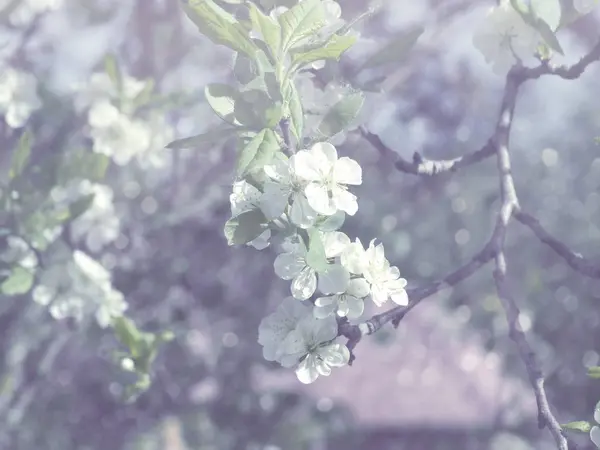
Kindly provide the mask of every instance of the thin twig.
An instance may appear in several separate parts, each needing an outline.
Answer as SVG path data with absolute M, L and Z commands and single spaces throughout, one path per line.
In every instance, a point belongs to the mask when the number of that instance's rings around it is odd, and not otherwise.
M 395 166 L 397 170 L 407 173 L 424 176 L 432 176 L 448 172 L 454 172 L 460 169 L 477 163 L 495 154 L 495 149 L 492 142 L 488 141 L 481 149 L 463 156 L 448 160 L 434 160 L 425 158 L 418 152 L 414 152 L 412 162 L 403 158 L 398 154 L 383 143 L 379 136 L 369 131 L 364 127 L 358 127 L 362 137 L 366 140 L 382 154 L 395 160 Z
M 547 245 L 566 261 L 571 268 L 584 275 L 592 278 L 596 278 L 600 279 L 600 264 L 592 262 L 591 260 L 584 258 L 581 254 L 573 252 L 562 242 L 548 233 L 534 216 L 519 210 L 514 213 L 515 219 L 530 228 L 540 241 Z

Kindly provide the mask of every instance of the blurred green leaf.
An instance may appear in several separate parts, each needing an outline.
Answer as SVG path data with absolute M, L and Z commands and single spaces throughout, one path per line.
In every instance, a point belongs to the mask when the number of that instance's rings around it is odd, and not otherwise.
M 402 31 L 391 38 L 391 40 L 378 51 L 372 55 L 359 67 L 358 72 L 366 68 L 370 68 L 390 63 L 398 64 L 404 62 L 424 31 L 423 26 L 416 26 L 406 30 Z
M 12 268 L 10 274 L 7 279 L 4 280 L 0 286 L 0 292 L 7 296 L 23 294 L 27 293 L 32 287 L 34 280 L 34 275 L 29 270 L 17 265 Z
M 10 169 L 9 173 L 9 177 L 11 180 L 15 178 L 21 174 L 25 168 L 29 160 L 31 155 L 32 141 L 32 136 L 30 131 L 26 130 L 21 136 L 18 143 L 17 147 L 13 155 Z
M 584 433 L 588 433 L 591 429 L 591 425 L 589 422 L 585 421 L 574 421 L 566 424 L 562 424 L 561 426 L 563 429 L 575 431 Z
M 317 129 L 324 137 L 331 137 L 342 131 L 357 117 L 364 102 L 364 94 L 361 92 L 353 92 L 346 96 L 332 107 L 325 115 Z
M 199 148 L 202 144 L 211 143 L 217 141 L 232 135 L 236 130 L 227 125 L 221 125 L 205 133 L 173 141 L 166 146 L 166 148 L 172 149 Z
M 115 87 L 120 91 L 122 80 L 120 71 L 116 57 L 114 54 L 107 54 L 104 59 L 104 68 L 106 73 Z
M 525 22 L 537 30 L 546 44 L 551 48 L 563 56 L 564 53 L 558 40 L 556 37 L 554 32 L 548 23 L 541 17 L 538 14 L 533 3 L 527 4 L 522 0 L 510 0 L 513 7 L 521 16 Z M 558 2 L 558 0 L 546 0 L 550 2 Z M 550 16 L 547 12 L 546 15 Z
M 234 50 L 252 57 L 257 49 L 249 37 L 247 32 L 243 26 L 230 14 L 211 0 L 181 0 L 182 6 L 186 14 L 195 24 L 198 28 L 200 32 L 217 44 L 224 45 Z
M 69 205 L 69 219 L 74 220 L 80 216 L 87 211 L 92 204 L 94 200 L 95 194 L 92 193 L 84 196 Z
M 268 221 L 260 209 L 253 209 L 255 210 L 246 211 L 231 219 L 225 224 L 224 233 L 227 239 L 229 245 L 240 245 L 245 244 L 253 240 L 261 234 L 266 229 Z

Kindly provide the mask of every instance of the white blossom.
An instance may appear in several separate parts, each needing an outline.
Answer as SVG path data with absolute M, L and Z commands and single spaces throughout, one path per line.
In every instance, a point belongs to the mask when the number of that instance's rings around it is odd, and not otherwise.
M 291 297 L 286 297 L 278 307 L 277 310 L 262 320 L 259 326 L 258 342 L 263 346 L 263 355 L 266 360 L 271 361 L 278 361 L 282 354 L 280 347 L 288 334 L 294 330 L 301 319 L 311 314 L 311 307 Z
M 383 244 L 374 245 L 374 239 L 370 243 L 369 248 L 365 251 L 360 241 L 357 238 L 356 241 L 348 246 L 341 255 L 341 263 L 349 272 L 363 276 L 370 286 L 371 297 L 377 306 L 382 306 L 390 297 L 395 304 L 406 306 L 409 300 L 405 289 L 407 282 L 404 278 L 400 278 L 400 273 L 397 267 L 390 265 L 389 261 L 385 258 Z
M 574 0 L 573 4 L 576 10 L 582 15 L 588 14 L 590 12 L 596 7 L 600 5 L 600 0 Z
M 107 155 L 119 165 L 125 165 L 134 157 L 148 150 L 151 143 L 152 131 L 146 123 L 137 119 L 133 119 L 122 113 L 107 100 L 100 100 L 91 107 L 88 116 L 88 123 L 91 128 L 91 136 L 93 140 L 93 148 L 95 152 Z
M 319 375 L 330 376 L 332 367 L 341 367 L 348 363 L 350 356 L 349 350 L 345 345 L 333 342 L 338 332 L 336 319 L 332 316 L 322 319 L 317 319 L 311 316 L 307 316 L 299 321 L 295 329 L 287 335 L 281 346 L 282 357 L 281 364 L 285 367 L 296 367 L 296 375 L 301 382 L 307 384 L 314 382 Z
M 310 206 L 318 213 L 328 216 L 341 210 L 350 215 L 354 215 L 358 209 L 356 196 L 347 190 L 346 185 L 358 185 L 362 183 L 362 171 L 357 162 L 347 157 L 338 158 L 336 148 L 328 143 L 316 143 L 308 150 L 302 150 L 295 154 L 291 163 L 293 170 L 297 177 L 308 182 L 304 192 Z
M 84 239 L 88 248 L 93 252 L 98 252 L 105 246 L 118 238 L 120 230 L 120 220 L 115 211 L 113 201 L 113 191 L 109 186 L 93 183 L 86 180 L 79 185 L 81 195 L 86 195 L 93 194 L 94 196 L 91 204 L 83 214 L 71 222 L 71 232 L 73 239 L 77 240 Z
M 64 0 L 21 0 L 11 12 L 10 11 L 9 20 L 13 26 L 26 26 L 30 24 L 37 15 L 56 10 L 64 4 Z
M 308 228 L 314 225 L 317 215 L 315 210 L 311 207 L 304 192 L 304 188 L 306 184 L 301 182 L 292 170 L 292 165 L 296 155 L 294 155 L 288 160 L 282 156 L 277 156 L 272 163 L 264 167 L 264 172 L 267 177 L 263 189 L 263 194 L 260 200 L 260 207 L 267 219 L 272 220 L 280 217 L 286 210 L 292 223 L 302 228 Z
M 361 316 L 364 311 L 364 299 L 370 292 L 369 283 L 363 278 L 348 279 L 345 288 L 343 292 L 328 296 L 316 298 L 315 307 L 313 311 L 316 318 L 324 318 L 335 313 L 341 317 L 347 317 L 350 319 L 355 319 Z
M 147 83 L 132 77 L 125 73 L 121 73 L 121 82 L 122 88 L 120 92 L 106 72 L 94 72 L 86 82 L 75 84 L 74 89 L 76 96 L 74 102 L 75 108 L 79 113 L 100 101 L 109 100 L 124 100 L 123 105 L 126 109 L 130 108 L 129 103 L 141 93 Z
M 12 264 L 16 264 L 26 269 L 35 269 L 38 265 L 39 262 L 35 252 L 30 247 L 26 241 L 19 237 L 15 236 L 8 236 L 6 240 L 7 246 L 4 252 L 0 254 L 0 260 L 12 265 Z
M 518 60 L 523 60 L 534 55 L 537 47 L 541 40 L 539 32 L 534 28 L 527 24 L 509 2 L 504 2 L 490 10 L 486 18 L 475 33 L 473 39 L 474 46 L 484 55 L 486 62 L 492 64 L 494 72 L 501 75 L 505 74 Z
M 590 433 L 590 437 L 591 441 L 595 444 L 598 449 L 600 449 L 600 427 L 596 425 L 591 428 Z M 595 408 L 594 415 L 594 419 L 597 424 L 600 424 L 600 402 L 598 402 Z
M 306 246 L 301 239 L 297 239 L 292 245 L 289 239 L 283 246 L 287 251 L 278 255 L 274 262 L 274 268 L 276 275 L 285 280 L 292 280 L 291 286 L 291 290 L 293 297 L 299 300 L 305 300 L 311 297 L 315 292 L 317 285 L 317 278 L 315 270 L 309 266 L 306 260 L 307 252 Z
M 37 94 L 37 81 L 35 77 L 28 73 L 16 70 L 10 67 L 5 67 L 0 70 L 0 112 L 4 114 L 7 125 L 12 128 L 19 128 L 24 126 L 31 115 L 36 110 L 41 108 L 42 104 Z

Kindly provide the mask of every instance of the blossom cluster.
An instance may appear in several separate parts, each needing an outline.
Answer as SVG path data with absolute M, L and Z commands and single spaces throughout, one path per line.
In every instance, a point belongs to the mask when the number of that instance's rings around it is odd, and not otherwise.
M 31 74 L 8 66 L 0 69 L 0 113 L 3 114 L 7 125 L 12 128 L 20 128 L 24 126 L 33 112 L 37 110 L 41 107 L 41 101 L 37 94 L 37 88 L 38 84 L 36 78 Z
M 260 188 L 243 179 L 236 181 L 230 198 L 232 217 L 253 210 L 260 210 L 272 225 L 248 243 L 258 249 L 266 248 L 277 234 L 283 235 L 279 247 L 280 252 L 274 262 L 274 271 L 280 278 L 291 281 L 291 297 L 286 298 L 275 313 L 263 320 L 259 330 L 259 338 L 266 360 L 279 362 L 285 367 L 294 367 L 299 380 L 306 383 L 312 382 L 320 375 L 329 375 L 332 368 L 348 363 L 349 351 L 344 345 L 335 341 L 338 333 L 336 316 L 358 319 L 363 313 L 365 299 L 369 296 L 378 307 L 390 299 L 398 305 L 408 305 L 405 279 L 401 278 L 399 270 L 385 258 L 383 245 L 371 241 L 366 250 L 358 238 L 352 243 L 349 237 L 337 229 L 342 225 L 344 214 L 354 215 L 358 209 L 357 197 L 348 190 L 348 186 L 362 184 L 362 169 L 356 161 L 347 157 L 338 157 L 337 150 L 331 143 L 319 142 L 288 157 L 281 153 L 277 154 L 273 161 L 263 167 L 263 181 Z M 305 232 L 314 230 L 323 250 L 324 266 L 316 266 L 311 260 L 309 247 L 314 244 L 306 241 Z M 305 302 L 315 295 L 314 303 Z

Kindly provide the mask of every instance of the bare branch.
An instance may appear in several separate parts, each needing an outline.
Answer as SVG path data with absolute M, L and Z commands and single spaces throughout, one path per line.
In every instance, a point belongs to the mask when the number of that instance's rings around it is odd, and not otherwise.
M 534 216 L 519 210 L 514 213 L 515 219 L 530 228 L 540 241 L 547 245 L 566 261 L 570 267 L 584 275 L 592 278 L 596 278 L 600 279 L 600 265 L 584 258 L 581 254 L 573 252 L 562 242 L 548 233 Z
M 488 141 L 484 147 L 474 152 L 463 156 L 448 160 L 433 160 L 424 158 L 419 152 L 414 153 L 412 162 L 407 161 L 383 143 L 378 135 L 372 133 L 362 126 L 359 129 L 362 136 L 365 139 L 383 155 L 395 160 L 395 166 L 397 170 L 407 173 L 424 176 L 432 176 L 447 172 L 454 172 L 460 169 L 477 163 L 495 154 L 495 149 L 492 142 Z
M 562 432 L 561 426 L 551 411 L 544 387 L 544 377 L 534 352 L 519 324 L 520 311 L 511 292 L 506 279 L 507 267 L 504 252 L 506 230 L 514 212 L 520 209 L 510 165 L 509 142 L 510 132 L 518 90 L 524 79 L 516 67 L 508 73 L 500 117 L 494 135 L 497 151 L 497 163 L 500 180 L 500 191 L 502 203 L 498 216 L 494 233 L 497 237 L 495 244 L 495 263 L 494 278 L 499 298 L 504 309 L 509 327 L 509 336 L 517 346 L 519 354 L 525 365 L 528 376 L 536 398 L 538 413 L 538 428 L 548 428 L 554 439 L 558 450 L 568 450 L 568 443 Z

